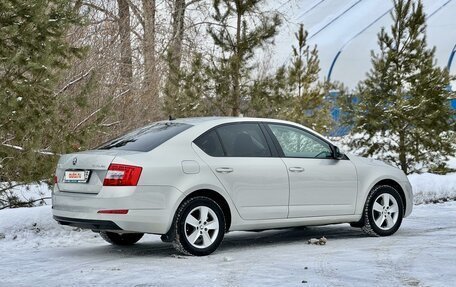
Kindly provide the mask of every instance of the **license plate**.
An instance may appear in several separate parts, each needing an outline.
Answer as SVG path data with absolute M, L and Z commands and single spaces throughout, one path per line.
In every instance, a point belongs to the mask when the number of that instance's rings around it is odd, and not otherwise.
M 69 183 L 87 183 L 88 179 L 89 179 L 90 171 L 86 170 L 68 170 L 70 171 L 65 171 L 64 178 L 64 182 Z

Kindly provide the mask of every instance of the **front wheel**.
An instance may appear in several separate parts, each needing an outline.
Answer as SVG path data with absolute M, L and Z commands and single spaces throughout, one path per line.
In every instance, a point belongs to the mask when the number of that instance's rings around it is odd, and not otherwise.
M 402 221 L 404 210 L 403 206 L 404 206 L 402 199 L 397 190 L 390 186 L 382 185 L 374 188 L 369 195 L 365 205 L 362 230 L 367 234 L 373 236 L 388 236 L 394 234 L 399 228 Z
M 180 252 L 187 255 L 203 256 L 208 255 L 215 251 L 223 239 L 225 231 L 225 220 L 223 212 L 219 205 L 211 199 L 203 196 L 198 196 L 184 201 L 178 209 L 173 226 L 175 235 L 173 242 L 174 247 Z
M 111 232 L 105 232 L 103 231 L 99 233 L 101 237 L 102 238 L 109 243 L 122 246 L 132 245 L 139 241 L 143 236 L 145 234 L 141 233 L 125 233 L 123 234 Z

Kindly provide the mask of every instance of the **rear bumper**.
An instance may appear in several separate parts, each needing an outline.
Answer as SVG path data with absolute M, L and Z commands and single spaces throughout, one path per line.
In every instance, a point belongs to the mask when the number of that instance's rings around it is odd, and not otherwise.
M 90 229 L 94 231 L 108 230 L 110 231 L 123 230 L 118 225 L 111 221 L 101 220 L 96 220 L 80 219 L 61 217 L 57 216 L 53 216 L 54 220 L 56 220 L 59 224 L 82 228 L 85 229 Z
M 182 194 L 179 190 L 171 186 L 139 186 L 137 187 L 114 187 L 104 188 L 97 194 L 90 194 L 66 192 L 60 192 L 56 186 L 52 196 L 52 211 L 55 220 L 62 224 L 98 231 L 121 230 L 127 232 L 134 232 L 160 234 L 165 234 L 171 226 L 176 206 Z M 108 209 L 128 209 L 128 214 L 100 214 L 98 211 Z

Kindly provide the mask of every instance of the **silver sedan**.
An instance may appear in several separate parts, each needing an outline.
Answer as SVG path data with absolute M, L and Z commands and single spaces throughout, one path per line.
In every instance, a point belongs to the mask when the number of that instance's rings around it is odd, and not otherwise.
M 135 244 L 145 233 L 160 234 L 164 242 L 172 242 L 181 253 L 202 256 L 214 252 L 228 231 L 245 230 L 259 230 L 299 226 L 341 223 L 349 223 L 374 236 L 387 236 L 397 232 L 403 218 L 412 213 L 412 188 L 403 172 L 380 161 L 345 154 L 321 135 L 299 124 L 274 119 L 217 117 L 213 118 L 192 118 L 157 122 L 124 135 L 102 145 L 96 149 L 62 156 L 57 165 L 53 195 L 53 217 L 61 224 L 90 229 L 99 233 L 108 242 L 119 245 Z

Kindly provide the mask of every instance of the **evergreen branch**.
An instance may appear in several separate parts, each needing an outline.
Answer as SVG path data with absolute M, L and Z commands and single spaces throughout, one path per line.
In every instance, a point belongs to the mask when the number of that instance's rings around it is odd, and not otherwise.
M 14 159 L 14 157 L 5 157 L 0 160 L 0 164 L 4 162 L 3 161 L 10 159 Z
M 15 207 L 19 207 L 29 205 L 36 202 L 41 201 L 47 200 L 48 199 L 52 199 L 52 197 L 43 197 L 38 199 L 26 201 L 27 202 L 20 202 L 13 204 L 8 205 L 6 206 L 0 207 L 0 211 L 1 210 L 8 208 Z
M 0 193 L 4 192 L 18 186 L 22 185 L 24 183 L 17 183 L 15 184 L 14 184 L 5 188 L 0 189 Z
M 11 137 L 13 138 L 5 139 L 2 143 L 2 145 L 7 143 L 14 139 L 16 137 Z

